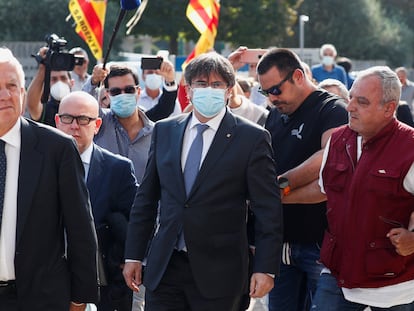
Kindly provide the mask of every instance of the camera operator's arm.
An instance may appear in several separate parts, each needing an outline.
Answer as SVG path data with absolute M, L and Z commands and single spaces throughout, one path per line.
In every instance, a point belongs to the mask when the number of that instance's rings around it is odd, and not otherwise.
M 26 107 L 30 115 L 31 119 L 37 121 L 41 118 L 43 110 L 43 106 L 41 102 L 41 98 L 43 91 L 43 87 L 46 67 L 42 64 L 39 64 L 37 73 L 33 78 L 28 88 L 26 98 Z M 44 59 L 48 50 L 48 47 L 43 47 L 39 50 L 39 54 L 43 60 Z
M 84 91 L 88 93 L 97 98 L 98 96 L 96 90 L 99 86 L 102 81 L 104 81 L 110 70 L 106 68 L 102 68 L 102 64 L 97 64 L 99 65 L 95 65 L 92 74 L 85 83 L 82 88 L 82 91 Z
M 175 81 L 175 72 L 174 65 L 168 60 L 164 60 L 161 65 L 160 69 L 156 69 L 155 73 L 162 76 L 164 80 L 163 92 L 159 100 L 158 104 L 153 107 L 146 112 L 147 117 L 154 122 L 160 120 L 169 116 L 174 111 L 177 95 L 177 85 Z

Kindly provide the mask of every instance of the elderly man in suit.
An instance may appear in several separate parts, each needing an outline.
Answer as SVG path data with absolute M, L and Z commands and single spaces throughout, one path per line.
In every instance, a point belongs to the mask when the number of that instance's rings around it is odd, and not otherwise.
M 102 120 L 99 116 L 99 106 L 97 100 L 86 92 L 76 91 L 63 98 L 60 104 L 58 113 L 55 118 L 57 128 L 75 138 L 81 158 L 85 168 L 85 172 L 98 239 L 102 255 L 107 284 L 101 288 L 101 300 L 98 305 L 98 311 L 131 311 L 132 293 L 123 280 L 121 267 L 123 266 L 124 245 L 126 237 L 126 229 L 130 211 L 137 189 L 137 184 L 132 163 L 129 159 L 112 153 L 94 144 L 93 140 L 94 136 L 99 130 Z
M 87 302 L 96 302 L 98 298 L 98 284 L 96 264 L 96 238 L 81 161 L 72 138 L 52 128 L 29 121 L 21 117 L 24 94 L 24 73 L 21 65 L 8 48 L 0 48 L 0 143 L 6 148 L 0 148 L 0 207 L 1 211 L 0 256 L 0 310 L 25 311 L 84 310 Z
M 235 73 L 229 61 L 216 53 L 207 53 L 196 58 L 187 67 L 185 73 L 189 96 L 194 107 L 193 113 L 157 122 L 154 129 L 147 167 L 131 212 L 126 245 L 124 276 L 129 287 L 136 291 L 142 279 L 142 260 L 147 256 L 144 277 L 146 289 L 146 309 L 151 310 L 194 310 L 229 311 L 242 309 L 244 295 L 249 292 L 251 297 L 261 297 L 270 291 L 274 283 L 274 276 L 278 273 L 282 236 L 282 219 L 279 188 L 277 184 L 269 133 L 262 128 L 229 112 L 225 103 L 235 83 Z M 256 248 L 252 277 L 248 279 L 248 246 L 246 229 L 247 199 L 256 217 L 255 236 Z M 148 253 L 147 244 L 154 234 Z

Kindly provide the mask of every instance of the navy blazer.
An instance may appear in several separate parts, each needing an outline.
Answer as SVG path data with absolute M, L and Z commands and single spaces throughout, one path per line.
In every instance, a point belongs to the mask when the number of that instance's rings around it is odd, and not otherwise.
M 17 222 L 15 260 L 16 281 L 19 310 L 36 311 L 68 310 L 70 301 L 83 302 L 96 302 L 98 298 L 98 286 L 96 262 L 96 239 L 84 176 L 83 167 L 74 139 L 53 128 L 21 118 L 21 141 L 17 201 Z
M 109 283 L 116 281 L 122 280 L 120 265 L 123 261 L 125 239 L 130 210 L 135 197 L 138 186 L 134 173 L 134 169 L 131 160 L 111 152 L 94 144 L 87 180 L 87 184 L 101 253 L 103 256 L 103 261 L 106 271 L 106 278 Z
M 147 243 L 150 238 L 157 216 L 158 201 L 160 200 L 159 224 L 149 250 L 144 276 L 144 285 L 151 290 L 156 289 L 166 269 L 175 246 L 179 232 L 183 229 L 191 267 L 196 284 L 205 297 L 212 298 L 234 295 L 241 295 L 247 291 L 248 281 L 248 245 L 246 227 L 247 208 L 245 200 L 249 200 L 252 210 L 255 215 L 255 228 L 256 254 L 252 272 L 278 273 L 282 240 L 282 214 L 279 189 L 276 183 L 276 175 L 269 132 L 245 119 L 238 117 L 227 111 L 219 127 L 190 193 L 186 196 L 181 164 L 181 152 L 184 133 L 191 115 L 183 115 L 157 122 L 154 129 L 146 171 L 131 212 L 127 238 L 125 259 L 143 260 L 146 255 Z

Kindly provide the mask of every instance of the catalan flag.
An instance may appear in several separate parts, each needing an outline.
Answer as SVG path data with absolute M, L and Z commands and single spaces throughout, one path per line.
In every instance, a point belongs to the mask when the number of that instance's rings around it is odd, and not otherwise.
M 76 24 L 75 30 L 78 34 L 88 45 L 94 57 L 98 60 L 102 59 L 103 55 L 103 40 L 105 16 L 107 3 L 107 0 L 69 0 L 69 10 Z
M 189 63 L 191 59 L 214 48 L 215 36 L 216 38 L 218 24 L 220 7 L 219 0 L 190 0 L 190 1 L 187 7 L 186 14 L 187 17 L 198 31 L 201 35 L 193 51 L 187 58 L 183 65 L 183 70 L 188 63 Z

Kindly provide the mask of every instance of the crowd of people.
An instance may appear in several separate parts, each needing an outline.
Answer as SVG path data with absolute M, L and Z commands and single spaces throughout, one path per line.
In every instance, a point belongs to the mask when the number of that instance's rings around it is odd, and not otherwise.
M 334 44 L 323 44 L 320 50 L 321 63 L 310 67 L 288 48 L 270 48 L 256 63 L 249 63 L 249 78 L 238 74 L 247 47 L 240 47 L 226 57 L 214 52 L 201 54 L 190 61 L 178 83 L 174 66 L 168 59 L 160 59 L 160 69 L 142 69 L 142 76 L 127 66 L 117 65 L 106 68 L 99 64 L 88 74 L 88 53 L 77 46 L 70 53 L 83 56 L 84 62 L 70 71 L 48 71 L 45 64 L 39 62 L 38 71 L 25 92 L 23 67 L 8 48 L 0 48 L 0 310 L 11 311 L 41 310 L 156 311 L 180 310 L 231 311 L 253 310 L 270 311 L 390 310 L 399 311 L 414 310 L 414 83 L 408 80 L 405 67 L 373 66 L 352 76 L 350 59 L 338 56 Z M 47 57 L 47 47 L 38 51 L 40 59 Z M 45 87 L 50 87 L 50 95 L 44 99 Z

